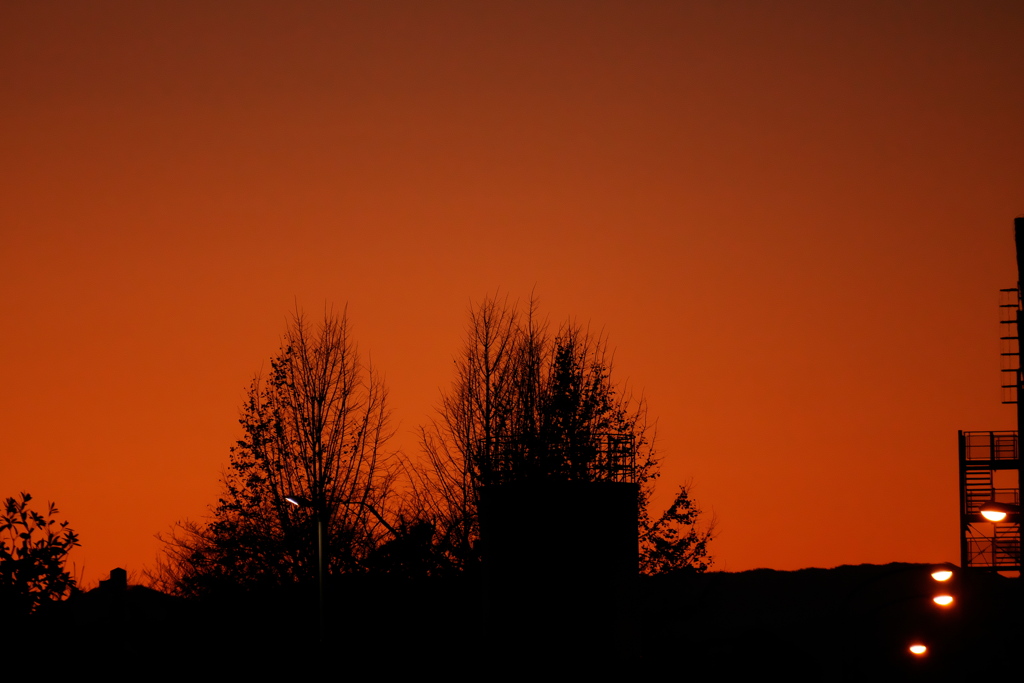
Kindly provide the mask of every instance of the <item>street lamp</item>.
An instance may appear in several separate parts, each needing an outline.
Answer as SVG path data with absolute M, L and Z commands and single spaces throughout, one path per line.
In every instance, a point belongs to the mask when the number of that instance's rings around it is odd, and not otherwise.
M 313 510 L 316 519 L 318 540 L 317 553 L 318 580 L 319 590 L 319 626 L 321 643 L 325 638 L 325 614 L 326 610 L 325 587 L 326 566 L 325 541 L 326 530 L 325 528 L 326 512 L 323 504 L 315 503 L 304 497 L 296 494 L 289 494 L 284 497 L 286 501 L 295 506 Z M 342 505 L 356 505 L 367 509 L 391 533 L 397 538 L 400 534 L 369 502 L 354 500 L 352 501 L 337 501 Z
M 993 500 L 987 502 L 980 507 L 980 514 L 988 521 L 996 523 L 1005 521 L 1010 517 L 1015 515 L 1019 516 L 1019 506 L 1002 503 Z
M 325 547 L 324 539 L 325 530 L 323 506 L 312 502 L 300 495 L 285 495 L 285 500 L 295 506 L 312 509 L 316 518 L 318 540 L 317 547 L 317 567 L 319 594 L 319 627 L 320 641 L 324 642 L 325 630 Z

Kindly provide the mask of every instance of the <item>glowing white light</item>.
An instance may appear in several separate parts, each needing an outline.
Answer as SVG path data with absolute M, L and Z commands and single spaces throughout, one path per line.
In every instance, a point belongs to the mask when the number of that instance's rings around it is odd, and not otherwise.
M 916 644 L 909 647 L 910 652 L 918 656 L 924 655 L 927 651 L 927 646 L 920 644 Z
M 953 576 L 953 572 L 950 570 L 935 570 L 931 575 L 934 580 L 942 582 L 949 580 Z
M 951 605 L 954 601 L 953 596 L 949 595 L 940 595 L 933 598 L 933 602 L 941 606 L 947 606 Z
M 981 513 L 984 518 L 989 521 L 994 522 L 1001 522 L 1007 517 L 1007 513 L 1003 511 L 995 510 L 982 510 Z

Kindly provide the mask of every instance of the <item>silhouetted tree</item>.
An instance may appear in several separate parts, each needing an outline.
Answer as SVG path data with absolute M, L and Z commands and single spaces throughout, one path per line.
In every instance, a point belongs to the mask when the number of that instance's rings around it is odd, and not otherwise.
M 250 586 L 287 584 L 316 575 L 316 513 L 319 509 L 327 531 L 326 553 L 329 573 L 360 572 L 369 553 L 389 534 L 377 513 L 384 509 L 393 479 L 386 444 L 391 434 L 388 424 L 387 391 L 381 378 L 362 361 L 350 334 L 346 316 L 327 315 L 315 329 L 298 313 L 287 327 L 281 352 L 271 360 L 270 376 L 254 378 L 240 420 L 244 436 L 231 451 L 221 497 L 208 524 L 183 523 L 165 541 L 165 563 L 157 572 L 157 585 L 172 584 L 178 593 L 200 593 L 224 582 Z M 312 508 L 299 508 L 286 501 L 286 496 L 301 496 Z
M 53 503 L 49 503 L 46 515 L 30 508 L 31 494 L 22 492 L 20 498 L 10 497 L 5 500 L 3 514 L 0 518 L 0 613 L 7 615 L 30 614 L 43 604 L 64 599 L 76 588 L 76 581 L 65 568 L 66 558 L 72 548 L 79 545 L 78 537 L 65 520 L 58 523 L 54 517 L 59 511 Z
M 470 313 L 471 318 L 465 349 L 456 364 L 456 377 L 451 391 L 442 397 L 438 418 L 421 430 L 421 441 L 429 463 L 427 468 L 415 470 L 416 506 L 435 524 L 437 547 L 443 565 L 456 570 L 466 569 L 477 560 L 476 542 L 479 532 L 476 510 L 479 472 L 473 468 L 481 445 L 512 429 L 516 415 L 523 411 L 515 403 L 530 399 L 522 390 L 527 369 L 522 356 L 527 347 L 518 317 L 514 311 L 488 300 Z
M 707 546 L 713 535 L 713 525 L 703 528 L 698 523 L 699 510 L 692 505 L 684 486 L 664 515 L 652 523 L 647 509 L 659 471 L 645 402 L 619 389 L 612 379 L 606 341 L 568 322 L 552 336 L 538 319 L 534 300 L 524 313 L 506 301 L 489 298 L 471 310 L 465 346 L 456 363 L 456 378 L 450 391 L 443 396 L 436 418 L 420 432 L 428 466 L 418 471 L 415 488 L 419 505 L 436 526 L 436 547 L 449 567 L 471 567 L 478 559 L 478 507 L 480 487 L 507 480 L 548 479 L 587 481 L 610 479 L 634 481 L 640 485 L 638 525 L 642 572 L 657 573 L 686 567 L 703 571 L 711 564 Z
M 672 504 L 654 523 L 650 522 L 646 509 L 641 508 L 640 531 L 640 573 L 651 575 L 684 570 L 703 572 L 710 568 L 713 560 L 708 553 L 708 546 L 714 535 L 715 524 L 714 519 L 704 527 L 698 522 L 701 512 L 690 498 L 686 486 L 680 486 Z

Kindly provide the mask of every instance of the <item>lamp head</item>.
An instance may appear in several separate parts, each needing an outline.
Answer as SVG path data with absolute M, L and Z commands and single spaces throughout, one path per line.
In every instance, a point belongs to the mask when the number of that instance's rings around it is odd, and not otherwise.
M 1008 517 L 1015 515 L 1019 515 L 1019 506 L 998 502 L 993 500 L 983 504 L 979 510 L 982 517 L 988 521 L 993 522 L 1001 522 L 1006 521 Z

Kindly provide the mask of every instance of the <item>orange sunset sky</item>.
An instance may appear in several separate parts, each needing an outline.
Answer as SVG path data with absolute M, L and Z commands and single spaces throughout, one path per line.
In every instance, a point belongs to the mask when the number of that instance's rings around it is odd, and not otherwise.
M 497 291 L 523 300 L 535 292 L 552 324 L 570 318 L 606 333 L 615 352 L 614 376 L 646 395 L 664 458 L 660 505 L 678 483 L 690 481 L 700 506 L 719 520 L 715 568 L 729 571 L 897 561 L 958 561 L 956 430 L 1015 428 L 1013 409 L 1000 404 L 998 289 L 1016 285 L 1012 224 L 1024 209 L 1024 3 L 1015 1 L 547 2 L 0 2 L 0 444 L 0 497 L 24 491 L 56 503 L 83 540 L 72 561 L 87 586 L 118 565 L 140 574 L 160 550 L 154 535 L 183 518 L 201 519 L 216 499 L 248 383 L 276 351 L 290 311 L 347 307 L 354 334 L 390 386 L 399 449 L 416 454 L 416 434 L 449 384 L 471 303 Z

